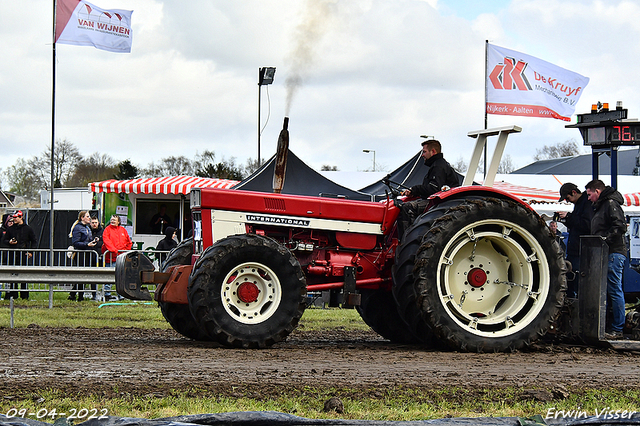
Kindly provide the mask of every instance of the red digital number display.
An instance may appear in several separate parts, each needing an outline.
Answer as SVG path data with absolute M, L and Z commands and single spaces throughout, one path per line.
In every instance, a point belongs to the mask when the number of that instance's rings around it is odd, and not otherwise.
M 622 125 L 617 126 L 612 126 L 611 141 L 614 142 L 631 142 L 639 140 L 639 132 L 640 128 L 638 126 Z

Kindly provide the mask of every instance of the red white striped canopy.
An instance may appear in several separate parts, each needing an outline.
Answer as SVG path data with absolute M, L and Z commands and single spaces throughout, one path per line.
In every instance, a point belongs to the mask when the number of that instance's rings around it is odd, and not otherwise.
M 493 187 L 512 194 L 517 197 L 527 202 L 538 202 L 557 203 L 559 198 L 559 192 L 545 189 L 534 188 L 512 184 L 504 181 L 494 183 Z
M 208 178 L 186 176 L 171 176 L 173 177 L 151 178 L 143 178 L 128 180 L 108 180 L 89 184 L 90 191 L 95 192 L 118 193 L 155 194 L 189 194 L 192 188 L 214 188 L 229 189 L 239 182 L 235 180 Z
M 559 193 L 555 191 L 544 189 L 532 188 L 523 186 L 515 185 L 503 181 L 494 183 L 494 187 L 510 193 L 530 203 L 532 202 L 551 202 L 558 203 Z M 624 200 L 624 206 L 640 206 L 640 192 L 631 193 L 623 194 Z
M 625 206 L 640 206 L 640 193 L 636 192 L 635 193 L 631 193 L 625 194 L 623 196 L 625 200 Z

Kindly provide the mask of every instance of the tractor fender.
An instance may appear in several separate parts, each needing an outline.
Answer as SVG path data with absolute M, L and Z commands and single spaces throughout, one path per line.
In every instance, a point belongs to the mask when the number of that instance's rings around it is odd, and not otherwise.
M 445 200 L 449 199 L 473 196 L 486 197 L 491 197 L 501 199 L 507 199 L 518 203 L 530 210 L 534 212 L 536 211 L 526 202 L 512 194 L 502 190 L 490 187 L 479 185 L 472 185 L 453 188 L 446 191 L 439 192 L 429 197 L 430 202 L 427 209 L 430 209 Z

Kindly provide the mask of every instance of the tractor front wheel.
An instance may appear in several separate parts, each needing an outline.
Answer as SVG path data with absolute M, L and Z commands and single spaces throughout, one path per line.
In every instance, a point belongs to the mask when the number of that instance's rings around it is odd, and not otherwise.
M 174 330 L 186 337 L 192 339 L 202 341 L 211 340 L 208 336 L 196 323 L 190 312 L 188 305 L 179 304 L 164 302 L 158 302 L 164 317 Z M 170 267 L 190 264 L 193 251 L 193 239 L 190 238 L 183 241 L 169 253 L 161 268 L 161 272 L 167 272 Z
M 193 317 L 211 338 L 226 346 L 246 348 L 263 348 L 285 339 L 297 325 L 306 307 L 306 280 L 299 263 L 289 250 L 272 239 L 257 235 L 246 234 L 231 236 L 221 240 L 205 250 L 194 266 L 189 281 L 189 304 Z

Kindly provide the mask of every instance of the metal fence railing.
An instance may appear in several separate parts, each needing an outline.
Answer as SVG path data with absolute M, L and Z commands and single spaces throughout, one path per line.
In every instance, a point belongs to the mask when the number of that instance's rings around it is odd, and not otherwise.
M 115 267 L 106 268 L 104 255 L 100 254 L 93 250 L 41 249 L 0 249 L 0 291 L 4 297 L 9 290 L 12 297 L 24 296 L 29 292 L 49 292 L 49 307 L 53 308 L 53 292 L 83 293 L 86 298 L 94 298 L 98 300 L 105 300 L 105 296 L 110 293 L 115 296 Z M 141 252 L 159 269 L 169 252 L 168 251 L 146 250 Z M 149 286 L 150 293 L 154 291 L 155 286 Z

